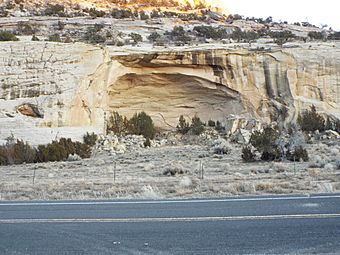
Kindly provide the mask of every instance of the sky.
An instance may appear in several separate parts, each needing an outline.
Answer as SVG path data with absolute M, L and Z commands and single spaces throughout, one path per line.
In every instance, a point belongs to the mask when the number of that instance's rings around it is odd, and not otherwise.
M 323 1 L 315 0 L 220 0 L 232 14 L 238 14 L 243 15 L 246 17 L 257 17 L 266 18 L 271 15 L 275 21 L 287 21 L 290 23 L 307 21 L 318 26 L 327 24 L 327 25 L 335 30 L 340 31 L 340 0 L 321 0 Z

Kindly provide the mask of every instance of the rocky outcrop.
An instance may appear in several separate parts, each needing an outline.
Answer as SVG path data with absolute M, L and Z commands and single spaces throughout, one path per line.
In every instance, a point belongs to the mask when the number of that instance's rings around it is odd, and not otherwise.
M 283 49 L 263 50 L 236 48 L 214 48 L 202 50 L 191 49 L 179 50 L 154 50 L 148 53 L 142 52 L 119 52 L 114 48 L 110 49 L 78 43 L 72 44 L 65 44 L 41 42 L 11 42 L 0 44 L 1 55 L 0 60 L 0 111 L 14 116 L 16 108 L 23 104 L 33 104 L 42 110 L 43 118 L 37 120 L 31 125 L 41 128 L 88 127 L 104 131 L 109 112 L 116 111 L 129 117 L 138 111 L 144 110 L 152 116 L 159 127 L 175 127 L 180 114 L 189 117 L 197 114 L 204 120 L 213 119 L 223 121 L 230 114 L 260 119 L 267 122 L 276 121 L 283 123 L 294 121 L 298 112 L 313 104 L 322 112 L 340 118 L 340 44 L 328 44 L 292 47 Z M 9 115 L 3 114 L 0 119 L 0 123 L 5 123 Z M 21 117 L 20 121 L 27 121 Z
M 20 105 L 16 108 L 17 112 L 18 112 L 26 116 L 37 118 L 43 118 L 43 116 L 40 112 L 37 106 L 32 104 L 24 104 Z

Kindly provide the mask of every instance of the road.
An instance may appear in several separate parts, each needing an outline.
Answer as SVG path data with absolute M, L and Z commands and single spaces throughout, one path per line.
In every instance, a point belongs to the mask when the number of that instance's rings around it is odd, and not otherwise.
M 142 201 L 144 200 L 90 201 L 30 202 L 0 202 L 0 254 L 129 254 L 340 254 L 340 194 L 332 195 L 252 197 L 218 199 Z

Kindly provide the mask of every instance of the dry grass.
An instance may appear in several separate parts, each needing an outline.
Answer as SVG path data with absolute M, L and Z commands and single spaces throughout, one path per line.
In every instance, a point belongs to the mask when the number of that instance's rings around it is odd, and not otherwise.
M 124 198 L 149 198 L 147 199 L 186 197 L 215 197 L 246 194 L 273 194 L 319 192 L 336 192 L 340 190 L 340 179 L 339 171 L 335 167 L 331 169 L 317 168 L 309 169 L 309 163 L 294 163 L 290 162 L 270 163 L 263 162 L 245 163 L 241 160 L 241 147 L 234 146 L 230 154 L 217 157 L 209 151 L 210 147 L 193 145 L 143 149 L 114 157 L 105 156 L 74 162 L 63 162 L 32 164 L 0 167 L 0 200 L 65 199 L 101 199 Z M 182 169 L 184 173 L 171 176 L 164 176 L 164 170 L 169 169 Z M 330 151 L 323 146 L 317 152 L 322 159 Z M 200 163 L 204 168 L 204 179 L 200 179 L 199 168 Z M 117 165 L 115 172 L 114 161 Z M 310 150 L 315 146 L 311 145 Z M 33 184 L 34 172 L 35 179 Z

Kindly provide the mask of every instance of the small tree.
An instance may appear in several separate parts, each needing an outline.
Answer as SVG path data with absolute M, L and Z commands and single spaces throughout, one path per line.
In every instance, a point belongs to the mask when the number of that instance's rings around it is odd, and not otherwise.
M 273 41 L 281 47 L 290 40 L 296 37 L 292 32 L 287 30 L 288 31 L 272 32 L 271 31 L 270 36 L 275 40 Z
M 12 33 L 8 31 L 6 31 L 0 30 L 0 41 L 18 41 L 19 39 Z
M 190 130 L 191 130 L 193 134 L 198 135 L 199 135 L 204 132 L 205 129 L 204 124 L 196 114 L 192 119 L 192 124 L 191 122 Z
M 277 128 L 267 127 L 261 132 L 262 131 L 256 131 L 251 135 L 250 142 L 262 155 L 261 158 L 263 160 L 274 160 L 279 158 L 282 156 L 279 149 L 277 145 L 277 141 L 280 135 L 280 134 Z
M 302 160 L 306 162 L 307 160 L 308 162 L 309 158 L 307 150 L 302 147 L 303 146 L 298 146 L 292 151 L 288 151 L 286 155 L 287 159 L 291 161 L 298 161 Z
M 114 134 L 121 135 L 128 133 L 129 128 L 128 125 L 129 125 L 128 122 L 127 118 L 122 116 L 117 112 L 113 112 L 111 116 L 109 117 L 107 130 L 113 132 Z
M 138 42 L 142 42 L 143 40 L 143 38 L 140 34 L 136 33 L 130 33 L 129 35 L 136 45 Z
M 155 42 L 161 38 L 161 35 L 159 33 L 155 32 L 151 33 L 148 37 L 148 40 L 151 42 Z
M 61 39 L 59 34 L 55 33 L 55 34 L 50 35 L 47 40 L 47 41 L 56 42 L 61 42 Z
M 97 134 L 93 133 L 91 133 L 91 134 L 87 132 L 83 137 L 83 140 L 84 144 L 89 145 L 87 146 L 93 147 L 95 145 L 98 138 Z
M 190 125 L 185 119 L 183 115 L 181 115 L 179 119 L 179 122 L 177 126 L 177 131 L 182 134 L 187 134 L 190 129 Z
M 141 135 L 142 135 L 147 139 L 153 139 L 155 134 L 155 128 L 151 117 L 144 112 L 139 112 L 141 113 L 135 114 L 134 115 L 129 121 L 129 129 L 132 134 Z
M 242 159 L 246 162 L 254 162 L 255 160 L 256 154 L 252 151 L 251 146 L 246 146 L 242 148 Z
M 311 132 L 315 132 L 316 130 L 320 131 L 324 131 L 325 129 L 325 120 L 321 115 L 316 112 L 316 109 L 314 105 L 312 105 L 310 109 L 305 111 L 300 115 L 299 114 L 298 119 L 297 121 L 303 131 Z

